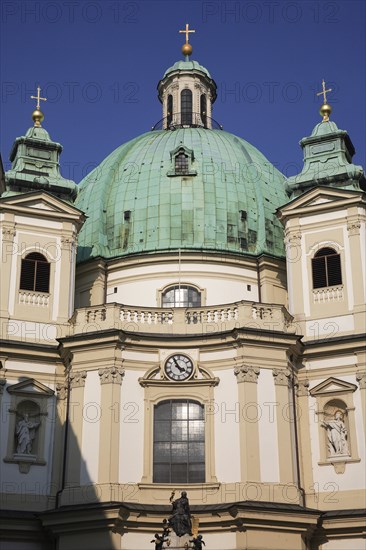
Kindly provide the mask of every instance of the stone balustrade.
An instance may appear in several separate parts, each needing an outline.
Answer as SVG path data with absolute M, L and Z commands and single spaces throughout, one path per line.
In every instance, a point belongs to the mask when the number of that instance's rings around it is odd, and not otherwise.
M 49 299 L 50 295 L 47 293 L 25 290 L 20 290 L 18 296 L 19 304 L 24 305 L 28 305 L 42 307 L 48 307 L 49 303 Z
M 118 329 L 130 332 L 152 333 L 159 334 L 196 334 L 222 332 L 244 327 L 250 329 L 289 332 L 295 332 L 292 323 L 293 319 L 284 306 L 251 302 L 247 301 L 242 301 L 229 304 L 191 308 L 171 308 L 137 307 L 113 303 L 77 309 L 71 320 L 70 335 L 109 329 Z
M 317 289 L 313 289 L 313 300 L 315 304 L 320 304 L 338 301 L 336 302 L 343 301 L 344 297 L 343 290 L 343 285 L 339 286 L 334 286 L 325 288 Z

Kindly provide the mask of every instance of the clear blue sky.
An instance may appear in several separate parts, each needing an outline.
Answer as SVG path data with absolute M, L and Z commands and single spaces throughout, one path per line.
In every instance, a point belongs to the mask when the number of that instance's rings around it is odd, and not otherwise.
M 157 98 L 156 85 L 167 67 L 182 58 L 180 50 L 184 38 L 177 33 L 187 22 L 197 31 L 191 40 L 194 49 L 192 58 L 206 66 L 218 85 L 218 96 L 213 115 L 226 130 L 242 137 L 257 147 L 283 172 L 291 175 L 302 165 L 302 154 L 298 143 L 320 119 L 318 112 L 321 100 L 314 94 L 320 90 L 323 76 L 334 92 L 328 96 L 333 108 L 332 118 L 340 128 L 348 131 L 356 149 L 355 163 L 365 165 L 365 2 L 360 0 L 334 1 L 199 1 L 37 0 L 3 0 L 1 7 L 1 152 L 6 170 L 9 166 L 8 156 L 15 137 L 21 135 L 32 125 L 31 114 L 35 103 L 30 98 L 38 82 L 49 99 L 43 108 L 46 117 L 43 125 L 54 140 L 64 144 L 61 160 L 63 175 L 79 182 L 85 174 L 122 143 L 150 129 L 161 117 L 161 106 Z

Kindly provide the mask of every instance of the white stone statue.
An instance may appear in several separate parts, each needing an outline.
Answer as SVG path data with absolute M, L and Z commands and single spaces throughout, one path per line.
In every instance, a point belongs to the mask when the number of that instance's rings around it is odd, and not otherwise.
M 16 428 L 16 433 L 18 442 L 17 449 L 17 454 L 29 454 L 31 453 L 33 441 L 35 437 L 35 431 L 39 426 L 41 422 L 33 422 L 29 420 L 29 416 L 26 412 L 23 416 L 23 419 L 18 422 Z
M 327 430 L 328 446 L 329 456 L 346 455 L 350 455 L 347 439 L 348 433 L 345 424 L 343 420 L 343 413 L 341 410 L 337 410 L 334 416 L 334 420 L 326 421 L 321 421 L 321 426 Z

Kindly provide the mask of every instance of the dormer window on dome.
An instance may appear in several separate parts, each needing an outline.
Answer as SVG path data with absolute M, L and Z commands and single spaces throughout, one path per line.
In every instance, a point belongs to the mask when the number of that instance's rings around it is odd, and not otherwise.
M 167 175 L 171 177 L 174 176 L 196 176 L 198 172 L 192 169 L 192 164 L 194 161 L 194 157 L 193 150 L 186 148 L 188 147 L 181 146 L 170 152 L 172 163 L 172 168 Z

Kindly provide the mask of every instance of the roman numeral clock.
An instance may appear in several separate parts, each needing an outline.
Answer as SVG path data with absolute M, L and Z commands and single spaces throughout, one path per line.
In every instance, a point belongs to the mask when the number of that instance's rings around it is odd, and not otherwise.
M 167 359 L 165 363 L 164 370 L 166 375 L 170 380 L 180 382 L 189 379 L 192 375 L 194 370 L 194 366 L 192 360 L 188 356 L 181 354 L 174 354 Z

